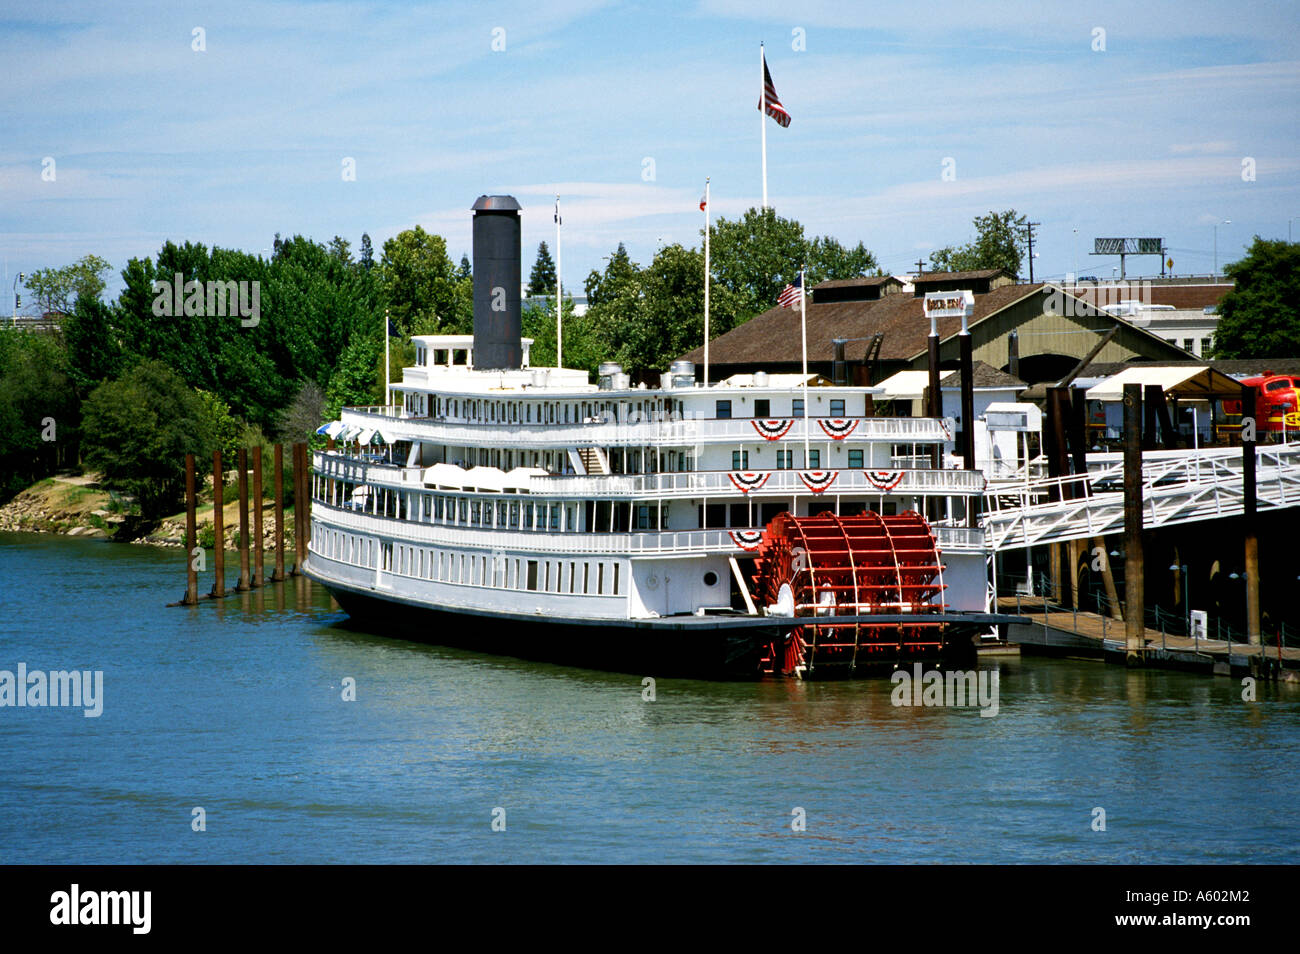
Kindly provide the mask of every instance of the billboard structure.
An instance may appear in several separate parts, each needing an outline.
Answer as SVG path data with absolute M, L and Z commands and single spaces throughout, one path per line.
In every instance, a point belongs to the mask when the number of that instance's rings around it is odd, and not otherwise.
M 1165 249 L 1163 238 L 1145 237 L 1147 238 L 1095 238 L 1093 255 L 1120 256 L 1120 279 L 1126 278 L 1125 258 L 1129 255 L 1160 255 L 1162 278 L 1165 273 Z

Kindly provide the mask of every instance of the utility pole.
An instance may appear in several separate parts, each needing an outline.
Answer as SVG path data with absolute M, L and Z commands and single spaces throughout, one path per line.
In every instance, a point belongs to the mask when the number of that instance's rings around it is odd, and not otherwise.
M 919 277 L 924 271 L 924 260 L 919 258 L 916 264 L 917 266 L 917 273 Z
M 1032 285 L 1033 282 L 1033 229 L 1041 226 L 1041 223 L 1033 222 L 1028 222 L 1026 226 L 1028 239 L 1029 280 Z

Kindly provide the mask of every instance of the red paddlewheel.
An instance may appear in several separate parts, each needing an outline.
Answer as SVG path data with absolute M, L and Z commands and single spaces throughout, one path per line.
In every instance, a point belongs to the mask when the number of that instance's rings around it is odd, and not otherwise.
M 811 518 L 780 514 L 765 528 L 755 563 L 754 596 L 766 605 L 779 605 L 808 620 L 771 647 L 767 661 L 771 670 L 802 675 L 824 667 L 846 667 L 849 671 L 866 662 L 887 662 L 937 653 L 943 646 L 943 624 L 935 622 L 897 623 L 832 622 L 831 617 L 879 614 L 934 614 L 942 612 L 943 567 L 931 528 L 921 515 L 911 511 L 896 515 L 865 514 L 841 517 L 827 512 Z

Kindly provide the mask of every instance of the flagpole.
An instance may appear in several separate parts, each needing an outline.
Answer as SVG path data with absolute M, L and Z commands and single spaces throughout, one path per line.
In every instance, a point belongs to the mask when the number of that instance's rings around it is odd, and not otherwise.
M 800 274 L 801 332 L 802 356 L 804 428 L 804 469 L 809 468 L 809 413 L 807 389 L 808 369 L 806 329 L 806 294 L 805 267 L 801 265 Z
M 562 368 L 562 262 L 561 237 L 561 221 L 559 209 L 559 197 L 557 193 L 555 218 L 557 232 L 556 241 L 556 280 L 557 284 L 556 351 L 556 368 Z
M 765 61 L 763 43 L 760 41 L 760 91 L 761 103 L 760 110 L 762 165 L 762 209 L 766 209 L 768 205 L 767 177 L 766 138 L 766 86 Z
M 389 340 L 389 312 L 386 308 L 384 322 L 385 362 L 385 408 L 391 403 L 390 363 Z
M 705 210 L 704 258 L 705 264 L 704 287 L 704 387 L 709 387 L 709 346 L 710 336 L 709 332 L 710 308 L 710 179 L 706 176 Z

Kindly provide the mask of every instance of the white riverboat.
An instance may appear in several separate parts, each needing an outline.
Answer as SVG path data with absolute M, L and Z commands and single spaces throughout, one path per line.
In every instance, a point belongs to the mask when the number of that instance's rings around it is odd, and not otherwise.
M 390 406 L 346 408 L 322 430 L 331 447 L 314 453 L 308 575 L 325 585 L 351 615 L 396 635 L 566 663 L 647 674 L 743 677 L 768 672 L 819 675 L 890 670 L 901 661 L 960 652 L 1002 620 L 991 613 L 987 547 L 969 512 L 985 490 L 981 471 L 933 467 L 953 425 L 942 419 L 877 417 L 872 412 L 873 387 L 835 386 L 816 376 L 743 374 L 705 386 L 689 363 L 677 362 L 654 387 L 635 386 L 617 365 L 602 366 L 598 385 L 581 370 L 531 367 L 530 340 L 519 337 L 518 207 L 510 197 L 482 197 L 475 206 L 475 336 L 415 336 L 416 364 L 404 370 Z M 505 289 L 504 317 L 491 312 Z

